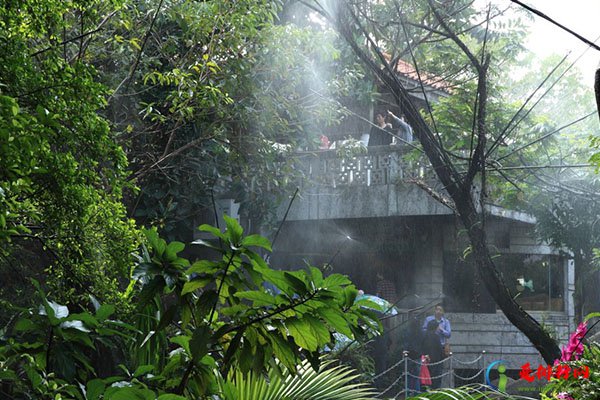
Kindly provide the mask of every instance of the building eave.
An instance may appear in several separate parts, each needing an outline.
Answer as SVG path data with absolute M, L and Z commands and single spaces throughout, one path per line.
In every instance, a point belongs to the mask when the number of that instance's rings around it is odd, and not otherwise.
M 536 218 L 532 215 L 521 211 L 511 210 L 497 205 L 491 204 L 485 204 L 485 210 L 489 215 L 501 218 L 509 219 L 511 220 L 529 224 L 536 224 L 537 222 Z

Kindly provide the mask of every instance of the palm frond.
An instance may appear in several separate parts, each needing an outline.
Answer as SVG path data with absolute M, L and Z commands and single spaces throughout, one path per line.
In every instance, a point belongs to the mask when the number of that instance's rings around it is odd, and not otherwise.
M 291 373 L 287 369 L 279 370 L 275 367 L 270 370 L 267 377 L 251 372 L 245 375 L 238 371 L 231 373 L 226 381 L 222 379 L 219 383 L 222 400 L 245 400 L 250 399 L 273 400 L 284 400 L 288 399 L 301 400 L 371 400 L 375 399 L 376 392 L 364 384 L 352 382 L 358 377 L 353 370 L 347 367 L 340 366 L 329 368 L 331 362 L 324 362 L 319 372 L 314 371 L 308 362 L 304 361 L 298 368 L 295 374 Z
M 479 384 L 474 384 L 455 389 L 450 388 L 435 390 L 412 397 L 407 398 L 406 400 L 479 400 L 483 399 L 498 400 L 534 400 L 533 398 L 524 396 L 513 395 L 491 389 L 487 386 Z

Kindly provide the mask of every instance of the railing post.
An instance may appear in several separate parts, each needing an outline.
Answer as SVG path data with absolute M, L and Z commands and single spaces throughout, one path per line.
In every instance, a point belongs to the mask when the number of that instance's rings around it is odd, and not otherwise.
M 386 155 L 389 159 L 387 175 L 387 184 L 392 184 L 396 183 L 402 178 L 401 173 L 402 169 L 400 165 L 400 161 L 401 157 L 399 155 L 398 151 L 392 151 Z M 382 161 L 385 155 L 380 155 Z
M 409 378 L 408 371 L 408 351 L 404 350 L 406 351 L 403 351 L 404 363 L 404 372 L 405 388 L 405 392 L 404 394 L 405 398 L 408 397 L 408 382 Z
M 451 351 L 449 354 L 449 367 L 450 377 L 449 384 L 450 388 L 454 388 L 455 386 L 454 378 L 453 363 L 453 354 Z
M 482 371 L 484 371 L 486 367 L 486 362 L 485 364 L 486 359 L 485 354 L 486 356 L 486 351 L 484 350 L 482 350 Z M 482 374 L 483 384 L 485 385 L 487 384 L 486 379 L 485 372 L 482 372 Z

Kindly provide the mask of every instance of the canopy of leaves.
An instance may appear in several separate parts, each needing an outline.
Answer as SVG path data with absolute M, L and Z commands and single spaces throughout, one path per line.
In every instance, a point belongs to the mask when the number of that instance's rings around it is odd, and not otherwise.
M 103 13 L 118 6 L 117 2 L 26 1 L 22 2 L 4 2 L 0 7 L 0 249 L 2 256 L 0 263 L 3 285 L 1 296 L 7 296 L 17 286 L 23 287 L 23 271 L 48 269 L 52 271 L 48 281 L 58 299 L 67 300 L 77 296 L 93 294 L 98 297 L 118 301 L 117 278 L 127 276 L 131 261 L 130 254 L 136 245 L 135 231 L 131 222 L 126 219 L 121 199 L 126 176 L 127 161 L 125 154 L 112 135 L 107 121 L 97 113 L 105 106 L 106 89 L 96 82 L 96 70 L 84 60 L 87 37 L 84 32 L 100 22 Z M 26 252 L 34 252 L 32 264 L 26 265 Z
M 353 88 L 362 86 L 362 75 L 350 64 L 342 64 L 332 33 L 311 27 L 276 24 L 277 13 L 282 9 L 279 1 L 261 1 L 161 2 L 158 10 L 153 2 L 138 2 L 113 21 L 115 35 L 108 37 L 96 60 L 104 82 L 117 89 L 110 99 L 109 115 L 122 129 L 120 140 L 126 147 L 136 181 L 141 190 L 132 207 L 132 213 L 141 223 L 158 225 L 169 238 L 181 238 L 193 228 L 192 222 L 204 208 L 212 209 L 212 198 L 234 198 L 241 203 L 243 216 L 263 222 L 269 218 L 282 198 L 291 194 L 300 171 L 290 155 L 293 150 L 317 148 L 319 136 L 328 125 L 335 124 L 341 117 L 339 105 L 332 98 L 349 94 Z

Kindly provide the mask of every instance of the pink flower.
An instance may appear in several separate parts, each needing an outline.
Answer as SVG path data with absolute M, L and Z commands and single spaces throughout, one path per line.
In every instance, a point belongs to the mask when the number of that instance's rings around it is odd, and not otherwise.
M 561 392 L 556 395 L 556 399 L 561 400 L 574 400 L 572 396 L 566 392 Z
M 583 322 L 579 324 L 575 332 L 570 336 L 569 341 L 567 347 L 563 346 L 561 353 L 561 362 L 571 361 L 573 358 L 577 361 L 585 349 L 582 342 L 587 332 L 587 322 Z

